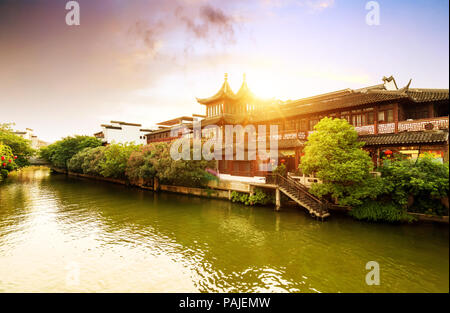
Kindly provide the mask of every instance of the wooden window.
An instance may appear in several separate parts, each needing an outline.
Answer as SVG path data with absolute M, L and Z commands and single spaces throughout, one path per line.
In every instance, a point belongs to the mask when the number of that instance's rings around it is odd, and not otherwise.
M 287 120 L 285 123 L 285 130 L 295 130 L 296 126 L 296 121 L 294 120 Z
M 368 112 L 367 115 L 367 124 L 369 125 L 373 125 L 374 123 L 374 112 Z
M 320 121 L 317 119 L 313 119 L 309 121 L 310 125 L 309 126 L 309 130 L 314 130 L 314 126 Z
M 349 123 L 351 123 L 350 114 L 350 112 L 346 111 L 341 113 L 341 117 L 342 119 L 346 119 Z
M 394 120 L 393 111 L 394 110 L 390 109 L 386 111 L 386 120 L 388 123 L 392 123 Z
M 308 120 L 304 119 L 302 119 L 300 123 L 300 130 L 303 131 L 308 131 Z
M 393 109 L 386 109 L 388 110 L 379 111 L 378 114 L 378 121 L 381 123 L 392 123 L 394 120 L 393 113 Z
M 366 113 L 360 110 L 358 111 L 352 111 L 352 124 L 356 127 L 366 125 Z

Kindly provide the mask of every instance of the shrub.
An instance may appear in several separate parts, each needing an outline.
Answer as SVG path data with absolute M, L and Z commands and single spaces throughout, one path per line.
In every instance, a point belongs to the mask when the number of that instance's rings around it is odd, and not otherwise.
M 212 169 L 216 168 L 216 161 L 212 160 L 208 161 L 203 159 L 201 160 L 192 160 L 192 154 L 191 156 L 191 160 L 173 160 L 170 154 L 170 145 L 165 143 L 160 143 L 153 145 L 151 145 L 154 153 L 151 159 L 151 163 L 156 172 L 156 177 L 163 183 L 167 184 L 191 187 L 203 187 L 207 185 L 209 181 L 217 179 L 216 177 L 206 171 L 207 167 Z
M 0 182 L 8 177 L 9 174 L 8 170 L 4 169 L 1 169 L 0 172 Z
M 74 172 L 87 174 L 92 175 L 101 176 L 101 165 L 106 147 L 102 146 L 91 148 L 86 148 L 80 151 L 76 154 L 67 162 L 67 166 L 70 171 Z
M 448 209 L 441 204 L 441 198 L 448 197 L 449 187 L 449 167 L 448 163 L 441 163 L 430 155 L 426 155 L 414 161 L 414 160 L 403 159 L 385 160 L 379 169 L 382 174 L 382 178 L 385 185 L 392 200 L 402 206 L 406 207 L 408 203 L 408 198 L 413 197 L 414 201 L 412 205 L 409 209 L 414 212 L 423 213 L 428 213 L 440 215 L 448 215 Z
M 254 193 L 255 194 L 250 195 L 246 193 L 236 192 L 238 191 L 233 191 L 231 194 L 231 198 L 232 202 L 238 202 L 242 203 L 246 205 L 266 205 L 270 203 L 274 203 L 274 198 L 273 196 L 258 188 L 257 188 Z
M 101 175 L 105 177 L 118 178 L 125 178 L 125 168 L 126 170 L 128 160 L 131 154 L 139 149 L 139 146 L 131 144 L 110 144 L 103 152 L 103 156 L 100 162 L 100 171 Z
M 137 151 L 132 152 L 128 160 L 126 170 L 126 175 L 130 181 L 135 182 L 142 180 L 144 184 L 148 184 L 152 181 L 156 174 L 155 163 L 159 157 L 158 148 L 156 144 L 143 146 Z
M 287 169 L 285 165 L 283 164 L 281 164 L 277 166 L 272 172 L 274 174 L 278 174 L 284 177 L 287 175 Z
M 408 215 L 405 209 L 398 205 L 392 202 L 387 202 L 370 200 L 366 200 L 360 205 L 354 207 L 348 214 L 359 220 L 377 221 L 398 222 L 411 222 L 415 219 Z
M 18 167 L 14 160 L 15 160 L 14 155 L 12 149 L 8 145 L 0 144 L 0 169 L 1 173 L 0 176 L 0 181 L 3 181 L 8 175 L 8 173 L 18 168 Z
M 101 164 L 103 160 L 106 147 L 102 146 L 98 146 L 100 147 L 88 148 L 87 149 L 86 154 L 84 160 L 82 164 L 82 169 L 84 174 L 99 176 L 101 175 Z
M 89 149 L 92 149 L 90 148 L 86 148 L 76 153 L 69 161 L 68 159 L 67 166 L 68 170 L 78 173 L 83 173 L 83 170 L 82 165 L 85 159 Z
M 31 148 L 31 141 L 23 138 L 13 133 L 9 124 L 0 124 L 0 143 L 9 146 L 13 155 L 18 157 L 14 160 L 17 167 L 23 167 L 29 165 L 28 158 L 35 154 L 35 150 Z

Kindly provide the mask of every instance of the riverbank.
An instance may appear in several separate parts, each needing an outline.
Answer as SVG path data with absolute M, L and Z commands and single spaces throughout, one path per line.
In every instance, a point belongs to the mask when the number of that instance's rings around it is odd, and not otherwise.
M 168 192 L 187 195 L 209 198 L 214 198 L 232 201 L 232 196 L 231 195 L 233 191 L 251 194 L 255 191 L 255 188 L 260 188 L 272 190 L 277 188 L 275 185 L 269 185 L 257 184 L 234 181 L 210 181 L 207 188 L 200 188 L 159 184 L 156 180 L 153 186 L 150 186 L 142 184 L 132 183 L 126 180 L 102 177 L 68 171 L 60 168 L 50 167 L 51 170 L 57 173 L 76 177 L 80 177 L 88 179 L 102 181 L 117 184 L 131 186 L 147 190 Z M 410 212 L 407 214 L 414 218 L 414 222 L 449 224 L 449 216 L 440 216 Z M 333 206 L 329 208 L 331 212 L 342 214 L 350 210 L 350 208 L 344 208 L 337 206 Z

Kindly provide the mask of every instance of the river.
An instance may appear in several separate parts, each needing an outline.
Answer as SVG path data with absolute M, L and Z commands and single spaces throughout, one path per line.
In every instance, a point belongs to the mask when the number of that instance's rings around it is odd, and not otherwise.
M 10 176 L 6 182 L 0 185 L 0 291 L 5 292 L 449 292 L 449 235 L 448 226 L 428 224 L 412 225 L 393 225 L 359 222 L 334 213 L 326 222 L 315 221 L 299 208 L 284 208 L 278 213 L 271 207 L 250 207 L 225 201 L 149 191 L 50 173 L 46 168 L 23 170 Z M 369 260 L 378 262 L 380 269 L 380 285 L 366 285 L 366 264 Z

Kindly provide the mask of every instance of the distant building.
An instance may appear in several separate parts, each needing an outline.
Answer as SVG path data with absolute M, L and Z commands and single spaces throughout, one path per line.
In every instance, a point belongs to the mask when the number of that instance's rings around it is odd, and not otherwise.
M 111 121 L 110 124 L 101 124 L 102 131 L 94 134 L 95 137 L 101 139 L 104 144 L 120 143 L 125 144 L 125 143 L 144 144 L 146 143 L 146 134 L 152 130 L 142 128 L 141 124 L 130 123 L 118 121 Z
M 157 130 L 153 130 L 149 133 L 146 134 L 147 142 L 148 144 L 154 142 L 166 142 L 171 141 L 181 136 L 181 132 L 176 136 L 171 136 L 171 130 L 175 128 L 186 127 L 192 130 L 192 124 L 194 120 L 194 117 L 202 117 L 199 115 L 193 115 L 193 117 L 185 116 L 180 117 L 176 118 L 166 121 L 158 123 L 157 122 L 158 128 Z
M 13 133 L 23 138 L 31 141 L 31 147 L 34 149 L 40 149 L 40 148 L 48 145 L 48 143 L 39 139 L 33 132 L 33 129 L 27 128 L 26 127 L 25 131 L 16 131 Z

